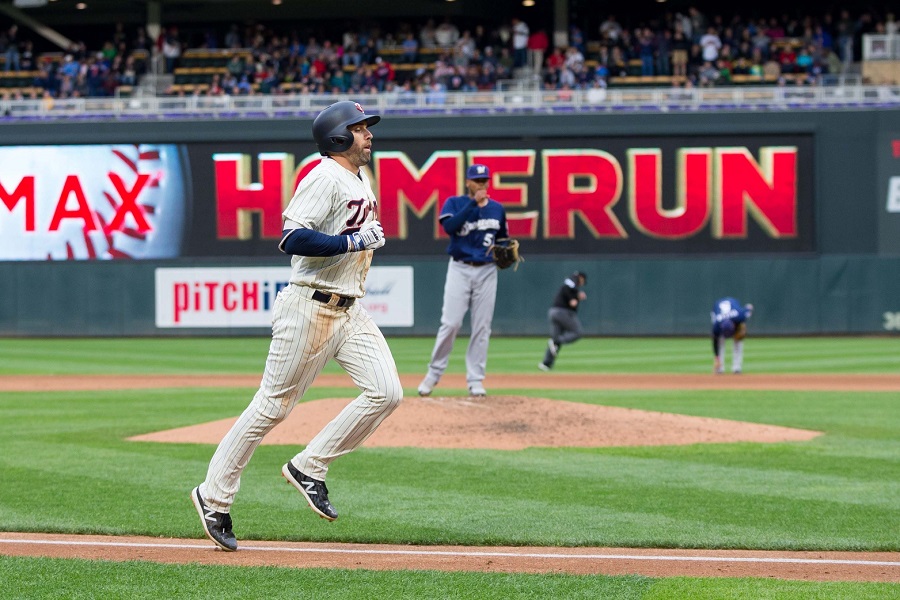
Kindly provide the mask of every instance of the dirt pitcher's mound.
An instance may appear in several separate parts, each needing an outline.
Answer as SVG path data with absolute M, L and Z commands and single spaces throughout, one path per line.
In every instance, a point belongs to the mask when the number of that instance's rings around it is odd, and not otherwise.
M 517 450 L 529 447 L 581 447 L 667 445 L 706 443 L 806 441 L 818 436 L 820 432 L 744 422 L 517 396 L 490 396 L 486 398 L 456 397 L 406 398 L 395 411 L 363 445 L 370 447 L 471 448 L 484 449 Z M 262 444 L 300 445 L 307 443 L 349 403 L 347 398 L 334 398 L 298 404 L 287 419 L 265 437 Z M 213 422 L 131 437 L 133 441 L 218 444 L 236 419 L 230 418 Z

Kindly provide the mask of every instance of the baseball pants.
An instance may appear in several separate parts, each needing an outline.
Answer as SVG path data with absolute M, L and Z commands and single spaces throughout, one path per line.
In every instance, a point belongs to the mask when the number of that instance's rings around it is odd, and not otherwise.
M 402 399 L 403 392 L 396 366 L 384 336 L 365 309 L 357 302 L 346 308 L 332 307 L 311 299 L 312 289 L 305 286 L 289 285 L 278 294 L 273 309 L 273 334 L 261 384 L 253 399 L 220 443 L 211 460 L 206 479 L 200 487 L 200 493 L 209 506 L 218 512 L 228 512 L 240 485 L 240 478 L 253 453 L 266 434 L 285 419 L 331 358 L 345 369 L 361 392 L 292 460 L 295 467 L 312 478 L 325 480 L 330 462 L 360 446 L 398 405 Z
M 450 259 L 445 283 L 441 321 L 428 369 L 428 378 L 434 382 L 438 381 L 446 369 L 455 339 L 462 325 L 466 312 L 470 313 L 471 335 L 466 354 L 467 382 L 470 386 L 475 383 L 481 383 L 485 377 L 487 357 L 497 288 L 497 268 L 491 263 L 481 266 L 473 266 Z

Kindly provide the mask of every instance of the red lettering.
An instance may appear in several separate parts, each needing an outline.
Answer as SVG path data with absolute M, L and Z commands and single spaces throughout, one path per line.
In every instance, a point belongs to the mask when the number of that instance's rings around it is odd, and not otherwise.
M 89 206 L 77 175 L 69 175 L 66 179 L 58 200 L 48 231 L 57 231 L 63 219 L 82 219 L 84 231 L 92 231 L 97 229 L 93 214 Z M 69 210 L 66 206 L 68 199 L 70 195 L 74 195 L 78 206 L 73 210 Z
M 397 152 L 381 152 L 376 155 L 378 177 L 376 198 L 379 198 L 380 218 L 386 236 L 406 239 L 408 235 L 406 216 L 408 207 L 419 219 L 429 210 L 434 209 L 433 224 L 434 234 L 437 238 L 441 231 L 438 220 L 441 202 L 447 197 L 460 194 L 464 188 L 462 153 L 457 151 L 434 152 L 422 168 L 418 170 L 405 153 Z
M 219 286 L 218 282 L 210 281 L 203 284 L 207 290 L 208 306 L 208 310 L 213 311 L 216 309 L 215 302 L 216 290 Z
M 174 321 L 176 323 L 180 322 L 181 316 L 181 312 L 189 308 L 188 299 L 188 285 L 185 283 L 176 283 L 173 287 L 173 299 Z
M 662 205 L 662 153 L 660 149 L 636 149 L 628 151 L 630 171 L 629 210 L 631 218 L 637 229 L 649 236 L 667 239 L 678 239 L 693 236 L 708 222 L 710 211 L 711 149 L 679 149 L 676 188 L 676 207 L 665 210 Z
M 258 310 L 259 294 L 259 282 L 244 282 L 242 285 L 242 306 L 243 310 L 252 310 L 254 311 Z
M 719 207 L 713 214 L 713 236 L 717 238 L 742 238 L 747 236 L 747 217 L 748 213 L 772 238 L 797 237 L 797 147 L 769 147 L 760 149 L 760 160 L 758 164 L 746 148 L 716 148 L 719 177 Z
M 120 176 L 115 173 L 108 173 L 109 178 L 122 200 L 121 204 L 116 208 L 116 212 L 108 227 L 112 231 L 121 230 L 124 226 L 125 217 L 130 213 L 134 219 L 137 231 L 143 233 L 151 230 L 152 228 L 144 217 L 144 212 L 135 202 L 150 178 L 150 174 L 139 174 L 132 189 L 128 189 Z
M 201 310 L 202 302 L 202 298 L 201 296 L 202 292 L 202 288 L 200 283 L 196 282 L 194 283 L 193 306 L 193 310 L 198 312 Z
M 0 199 L 11 213 L 19 201 L 24 199 L 25 203 L 25 231 L 35 231 L 35 193 L 34 176 L 26 176 L 20 181 L 15 190 L 11 193 L 7 193 L 1 182 L 0 185 Z
M 220 239 L 252 239 L 252 214 L 259 214 L 263 238 L 280 238 L 282 230 L 282 212 L 292 196 L 291 179 L 293 175 L 293 156 L 283 153 L 259 154 L 259 183 L 250 183 L 250 157 L 246 155 L 226 154 L 213 155 L 215 165 L 217 234 Z
M 225 310 L 230 312 L 233 311 L 237 308 L 237 302 L 234 298 L 237 288 L 236 284 L 230 282 L 223 285 L 223 306 Z
M 595 237 L 627 238 L 627 234 L 611 210 L 620 198 L 623 179 L 621 167 L 612 155 L 603 151 L 587 149 L 546 150 L 543 157 L 545 177 L 544 202 L 545 211 L 544 233 L 546 238 L 575 238 L 575 215 L 579 217 Z

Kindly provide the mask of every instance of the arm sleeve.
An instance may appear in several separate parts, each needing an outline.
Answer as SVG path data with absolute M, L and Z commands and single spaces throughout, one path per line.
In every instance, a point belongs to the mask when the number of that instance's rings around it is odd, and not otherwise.
M 713 352 L 714 356 L 718 356 L 719 350 L 719 338 L 714 333 L 712 336 L 712 342 Z
M 509 242 L 509 236 L 507 222 L 505 212 L 504 210 L 500 225 L 500 229 L 498 230 L 496 238 L 496 242 L 500 244 L 506 246 Z
M 477 209 L 477 204 L 473 199 L 470 203 L 460 210 L 457 214 L 443 218 L 441 223 L 445 231 L 450 235 L 454 235 L 466 221 L 468 216 L 475 209 Z
M 321 257 L 333 256 L 348 252 L 349 246 L 348 236 L 342 235 L 330 235 L 304 228 L 285 229 L 278 247 L 281 252 L 294 255 Z

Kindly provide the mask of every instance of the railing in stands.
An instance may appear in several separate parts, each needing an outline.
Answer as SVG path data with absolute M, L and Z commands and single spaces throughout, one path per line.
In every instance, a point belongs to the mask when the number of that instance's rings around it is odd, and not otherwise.
M 768 110 L 772 111 L 873 108 L 900 108 L 900 85 L 860 86 L 740 86 L 716 88 L 622 88 L 569 91 L 555 90 L 515 90 L 499 92 L 459 92 L 364 95 L 352 97 L 374 113 L 413 116 L 431 114 L 456 115 L 541 114 L 624 112 L 719 111 Z M 119 120 L 197 118 L 209 119 L 242 118 L 285 118 L 313 116 L 326 106 L 347 96 L 323 95 L 251 95 L 247 96 L 202 96 L 111 98 L 86 98 L 59 100 L 0 100 L 0 114 L 6 120 L 35 121 L 58 120 Z

